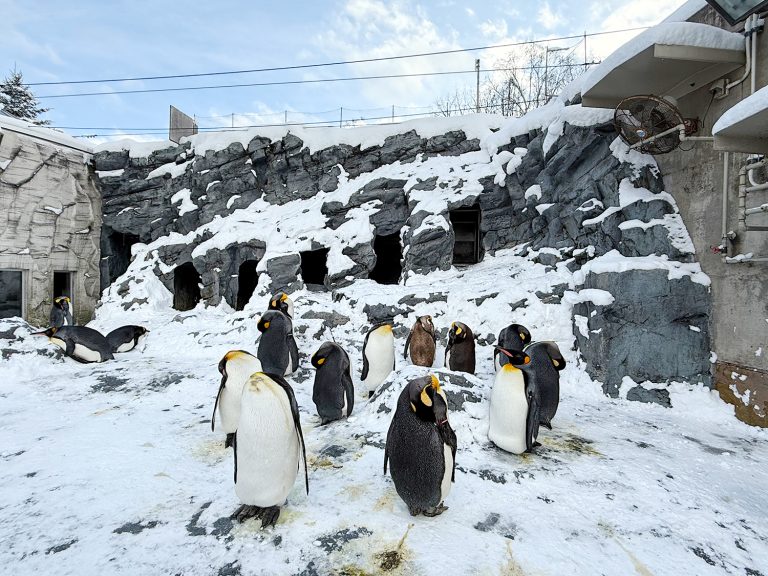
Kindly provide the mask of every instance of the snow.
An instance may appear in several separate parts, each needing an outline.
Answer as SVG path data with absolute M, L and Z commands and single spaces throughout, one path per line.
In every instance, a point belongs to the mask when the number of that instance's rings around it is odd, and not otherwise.
M 541 203 L 543 204 L 539 204 L 535 207 L 539 214 L 542 214 L 548 209 L 554 205 L 554 203 Z
M 94 152 L 107 151 L 129 151 L 129 158 L 145 157 L 156 151 L 176 146 L 178 145 L 169 140 L 154 141 L 147 141 L 127 138 L 109 141 L 98 145 L 94 148 Z
M 171 204 L 181 203 L 178 207 L 179 212 L 179 216 L 198 209 L 198 207 L 191 199 L 191 189 L 185 188 L 180 190 L 171 196 Z
M 194 160 L 188 160 L 188 161 L 178 164 L 174 162 L 170 162 L 159 167 L 149 173 L 146 178 L 148 180 L 156 177 L 160 177 L 169 174 L 173 179 L 183 174 L 187 168 Z
M 643 187 L 636 187 L 629 178 L 625 178 L 620 182 L 619 189 L 619 206 L 610 206 L 601 213 L 593 218 L 587 219 L 582 222 L 582 226 L 593 226 L 600 223 L 611 215 L 636 202 L 667 201 L 677 213 L 677 205 L 674 199 L 669 193 L 665 192 L 654 193 Z
M 659 225 L 667 228 L 667 235 L 670 241 L 671 245 L 684 254 L 695 254 L 695 248 L 680 215 L 676 213 L 674 214 L 665 214 L 663 218 L 659 219 L 655 219 L 645 222 L 638 220 L 629 220 L 619 224 L 619 229 L 624 230 L 635 228 L 640 228 L 644 230 Z
M 42 208 L 45 210 L 51 212 L 57 215 L 59 215 L 63 212 L 63 208 L 57 207 L 48 206 L 47 205 Z
M 532 197 L 537 201 L 541 198 L 542 194 L 541 185 L 535 184 L 529 187 L 526 191 L 524 196 L 526 200 Z
M 89 146 L 82 141 L 55 130 L 31 124 L 27 121 L 9 117 L 4 115 L 0 115 L 0 131 L 5 130 L 18 133 L 45 140 L 47 144 L 61 145 L 67 148 L 71 148 L 80 152 L 84 152 L 88 155 L 84 159 L 85 164 L 93 150 Z
M 96 173 L 100 178 L 113 177 L 119 177 L 123 175 L 125 169 L 118 169 L 109 171 L 103 170 L 97 170 Z
M 4 170 L 6 169 L 9 164 L 10 166 L 11 160 L 9 159 L 5 160 L 0 160 L 0 170 Z
M 725 49 L 730 50 L 744 50 L 745 40 L 742 35 L 704 24 L 685 22 L 664 22 L 643 32 L 620 47 L 603 60 L 600 64 L 590 70 L 583 82 L 582 93 L 586 93 L 593 88 L 611 72 L 638 54 L 656 44 Z
M 226 207 L 228 209 L 232 208 L 231 207 L 238 198 L 240 198 L 240 195 L 233 195 L 227 200 Z
M 669 280 L 679 279 L 687 276 L 692 281 L 707 286 L 711 286 L 711 279 L 702 271 L 699 263 L 684 263 L 669 259 L 667 255 L 656 256 L 630 257 L 624 256 L 615 249 L 607 253 L 591 260 L 584 264 L 581 269 L 575 272 L 573 276 L 573 285 L 578 286 L 583 284 L 587 273 L 619 273 L 631 270 L 665 270 Z
M 765 86 L 744 99 L 727 110 L 714 124 L 712 130 L 713 135 L 716 135 L 727 130 L 727 129 L 752 117 L 768 108 L 768 86 Z
M 666 574 L 674 566 L 701 575 L 741 573 L 768 565 L 765 487 L 768 471 L 757 464 L 768 459 L 765 431 L 741 424 L 714 391 L 682 382 L 670 386 L 672 409 L 605 397 L 572 351 L 571 303 L 543 304 L 532 293 L 569 281 L 570 273 L 562 266 L 553 271 L 507 249 L 470 268 L 410 277 L 408 286 L 385 286 L 363 280 L 330 293 L 300 291 L 294 294 L 296 338 L 304 356 L 299 372 L 289 379 L 296 393 L 308 452 L 310 495 L 296 482 L 276 527 L 262 532 L 254 521 L 233 525 L 228 517 L 238 505 L 232 484 L 233 452 L 223 449 L 223 434 L 210 432 L 210 416 L 220 376 L 215 365 L 228 349 L 257 350 L 257 314 L 266 307 L 267 292 L 255 294 L 246 310 L 235 313 L 226 305 L 180 313 L 170 307 L 171 297 L 140 255 L 130 263 L 127 293 L 110 286 L 91 326 L 104 332 L 127 323 L 149 327 L 144 349 L 125 353 L 104 364 L 82 365 L 64 358 L 43 338 L 30 335 L 31 327 L 0 319 L 0 334 L 15 328 L 14 340 L 1 340 L 0 347 L 14 351 L 0 365 L 0 419 L 3 438 L 0 469 L 4 522 L 0 524 L 0 562 L 12 573 L 74 575 L 88 571 L 115 574 L 163 573 L 214 574 L 236 569 L 241 574 L 298 575 L 311 563 L 316 573 L 381 573 L 382 554 L 398 552 L 401 564 L 393 574 L 444 575 L 447 565 L 454 574 Z M 561 404 L 552 431 L 542 430 L 535 453 L 519 457 L 495 449 L 487 440 L 488 397 L 494 379 L 490 345 L 478 345 L 478 374 L 467 378 L 479 400 L 449 414 L 459 442 L 456 478 L 443 516 L 412 518 L 382 470 L 382 447 L 392 414 L 388 413 L 406 380 L 428 372 L 399 358 L 389 388 L 371 401 L 358 396 L 351 419 L 321 427 L 311 399 L 313 372 L 307 358 L 331 336 L 350 353 L 354 383 L 359 384 L 366 304 L 396 305 L 406 295 L 444 294 L 445 301 L 421 302 L 395 322 L 407 329 L 418 314 L 431 313 L 439 330 L 456 320 L 465 321 L 478 336 L 492 335 L 513 321 L 527 326 L 537 340 L 556 340 L 568 363 L 561 377 Z M 310 311 L 337 312 L 350 320 L 330 331 L 321 319 L 304 318 Z M 441 366 L 443 340 L 439 341 L 436 370 L 446 391 L 458 390 Z M 527 297 L 527 306 L 505 314 L 508 304 Z M 594 301 L 607 297 L 607 293 L 580 291 Z M 403 331 L 395 346 L 402 351 Z

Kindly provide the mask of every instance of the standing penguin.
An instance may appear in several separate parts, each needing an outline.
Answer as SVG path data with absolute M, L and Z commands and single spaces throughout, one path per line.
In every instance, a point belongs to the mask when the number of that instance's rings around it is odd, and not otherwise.
M 475 345 L 473 333 L 468 326 L 460 322 L 453 322 L 449 331 L 448 338 L 448 343 L 445 354 L 445 366 L 452 370 L 466 372 L 472 374 L 475 372 Z
M 405 502 L 411 515 L 435 516 L 448 509 L 442 504 L 450 491 L 451 483 L 455 478 L 455 458 L 457 447 L 457 438 L 448 421 L 446 396 L 435 376 L 431 375 L 411 380 L 399 396 L 395 413 L 388 431 L 384 459 L 384 474 L 389 460 L 392 478 L 398 494 Z
M 403 357 L 406 358 L 410 348 L 410 355 L 413 364 L 422 366 L 431 367 L 434 361 L 436 343 L 436 339 L 434 327 L 431 316 L 426 315 L 418 318 L 411 330 L 406 341 Z
M 129 351 L 136 347 L 141 337 L 148 333 L 147 329 L 141 326 L 133 325 L 126 325 L 115 329 L 108 333 L 106 337 L 111 347 L 113 353 L 120 353 Z
M 361 377 L 361 382 L 365 395 L 369 397 L 395 368 L 394 336 L 391 324 L 384 322 L 374 325 L 366 334 L 362 350 L 363 366 Z
M 566 362 L 561 353 L 556 343 L 549 341 L 531 343 L 525 349 L 525 353 L 531 358 L 531 362 L 523 368 L 534 387 L 538 391 L 540 410 L 539 418 L 540 424 L 552 430 L 551 422 L 557 411 L 559 403 L 559 372 L 566 366 Z
M 270 310 L 278 310 L 284 313 L 290 319 L 291 323 L 290 333 L 288 337 L 288 342 L 291 358 L 295 360 L 295 364 L 291 373 L 298 367 L 298 357 L 299 359 L 298 347 L 293 332 L 292 322 L 294 314 L 294 304 L 290 297 L 284 292 L 277 292 L 271 297 L 268 308 Z
M 64 350 L 66 355 L 82 363 L 102 362 L 113 358 L 111 347 L 106 338 L 96 330 L 81 326 L 63 326 L 59 328 L 51 327 L 44 331 L 33 333 L 40 335 L 45 334 L 51 342 Z
M 59 296 L 54 299 L 53 305 L 50 314 L 50 326 L 52 327 L 59 328 L 66 325 L 71 326 L 74 324 L 69 305 L 71 301 L 68 296 Z
M 354 389 L 350 372 L 350 361 L 346 352 L 337 344 L 325 341 L 311 358 L 311 363 L 317 370 L 315 376 L 312 397 L 323 425 L 350 415 L 354 405 Z
M 295 482 L 300 466 L 300 456 L 304 463 L 306 493 L 309 489 L 306 455 L 298 408 L 292 388 L 281 375 L 258 372 L 251 375 L 243 388 L 239 421 L 234 441 L 234 471 L 235 491 L 242 504 L 231 516 L 241 522 L 252 517 L 261 518 L 263 528 L 275 524 L 280 514 L 280 506 L 284 504 Z
M 234 350 L 226 353 L 218 365 L 219 372 L 222 376 L 215 402 L 211 419 L 211 430 L 215 432 L 215 422 L 217 406 L 221 419 L 221 426 L 226 435 L 225 448 L 232 446 L 239 421 L 241 409 L 241 398 L 244 385 L 254 373 L 262 371 L 261 363 L 256 357 L 246 351 Z
M 523 368 L 532 362 L 526 353 L 515 350 L 509 350 L 497 347 L 498 351 L 508 358 L 509 362 L 503 365 L 497 373 L 490 399 L 489 439 L 501 449 L 520 455 L 532 448 L 538 435 L 539 417 L 538 393 Z
M 298 367 L 298 352 L 292 332 L 292 323 L 289 317 L 279 310 L 269 310 L 262 315 L 257 326 L 261 334 L 257 354 L 265 372 L 286 375 L 293 373 Z
M 527 328 L 519 324 L 511 324 L 500 331 L 497 342 L 498 347 L 494 348 L 494 366 L 497 371 L 504 365 L 510 362 L 508 357 L 499 352 L 499 347 L 508 350 L 523 350 L 525 346 L 531 342 L 531 334 Z

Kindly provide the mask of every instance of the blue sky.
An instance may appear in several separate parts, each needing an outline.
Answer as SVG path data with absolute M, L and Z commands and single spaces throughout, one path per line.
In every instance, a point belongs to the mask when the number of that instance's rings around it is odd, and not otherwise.
M 0 64 L 3 77 L 16 65 L 29 83 L 226 71 L 380 57 L 482 46 L 653 25 L 682 5 L 684 0 L 485 1 L 426 0 L 418 2 L 373 0 L 218 2 L 124 1 L 0 0 Z M 473 75 L 448 76 L 140 94 L 113 94 L 92 97 L 41 99 L 42 104 L 53 109 L 46 115 L 55 126 L 90 128 L 64 130 L 72 135 L 112 132 L 101 128 L 165 129 L 171 104 L 198 118 L 201 126 L 222 126 L 282 122 L 287 109 L 289 122 L 338 118 L 338 107 L 343 107 L 348 118 L 388 115 L 395 104 L 397 114 L 415 114 L 432 108 L 437 97 L 458 88 L 474 86 Z M 481 58 L 481 68 L 490 67 L 504 52 L 501 48 L 441 56 L 298 70 L 185 79 L 56 86 L 32 86 L 38 96 L 83 92 L 313 79 L 474 69 L 474 58 Z M 599 58 L 633 36 L 629 33 L 588 38 L 588 51 Z M 551 42 L 552 47 L 571 47 L 582 58 L 584 45 L 572 40 Z

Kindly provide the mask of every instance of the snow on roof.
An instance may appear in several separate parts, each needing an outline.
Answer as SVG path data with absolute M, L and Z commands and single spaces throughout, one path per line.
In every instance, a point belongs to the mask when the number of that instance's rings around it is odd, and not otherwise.
M 767 109 L 768 109 L 768 87 L 767 85 L 743 100 L 726 111 L 715 123 L 712 130 L 713 136 Z
M 55 145 L 59 145 L 90 154 L 92 153 L 92 148 L 81 141 L 63 133 L 45 127 L 32 124 L 26 120 L 21 120 L 4 114 L 0 114 L 0 129 L 23 134 Z
M 584 80 L 582 93 L 586 93 L 593 88 L 611 72 L 635 56 L 656 44 L 732 50 L 740 50 L 744 48 L 745 38 L 740 34 L 727 31 L 710 25 L 687 22 L 665 22 L 645 31 L 620 47 L 589 72 L 588 76 Z
M 263 127 L 239 130 L 223 129 L 219 131 L 211 131 L 183 138 L 181 142 L 190 142 L 198 155 L 210 150 L 215 151 L 224 149 L 234 142 L 240 142 L 245 148 L 255 136 L 270 138 L 274 142 L 289 134 L 299 137 L 311 153 L 339 144 L 346 144 L 364 149 L 378 145 L 383 145 L 386 138 L 413 130 L 422 138 L 428 138 L 459 130 L 463 130 L 468 139 L 482 139 L 504 123 L 506 119 L 500 115 L 486 114 L 472 114 L 474 115 L 417 119 L 399 123 L 382 124 L 344 128 L 333 127 L 309 128 L 289 126 Z M 101 144 L 95 147 L 95 151 L 112 150 L 129 150 L 131 158 L 145 156 L 153 151 L 175 145 L 170 141 L 145 142 L 129 139 L 124 139 Z

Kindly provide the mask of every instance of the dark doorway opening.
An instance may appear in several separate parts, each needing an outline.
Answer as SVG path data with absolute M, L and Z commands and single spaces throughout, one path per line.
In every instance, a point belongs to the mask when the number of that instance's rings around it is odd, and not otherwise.
M 8 318 L 16 316 L 23 317 L 23 280 L 21 271 L 0 270 L 0 318 Z
M 245 306 L 249 301 L 258 283 L 258 275 L 256 269 L 258 264 L 258 260 L 247 260 L 240 265 L 238 275 L 238 289 L 235 309 L 239 311 L 244 309 Z
M 400 232 L 388 235 L 379 235 L 375 236 L 373 244 L 374 251 L 376 255 L 376 263 L 373 270 L 370 273 L 369 278 L 381 284 L 397 284 L 399 280 L 402 270 L 402 246 L 400 240 Z
M 109 235 L 108 241 L 110 250 L 108 263 L 109 267 L 109 277 L 110 283 L 114 281 L 126 271 L 130 263 L 131 257 L 131 246 L 139 242 L 139 237 L 135 235 L 113 231 Z
M 53 282 L 53 292 L 52 299 L 62 296 L 66 296 L 73 300 L 72 273 L 61 271 L 54 271 Z
M 324 286 L 325 279 L 328 273 L 327 264 L 327 257 L 330 249 L 324 248 L 322 249 L 302 252 L 300 253 L 301 261 L 301 273 L 303 281 L 307 285 L 316 285 Z
M 449 212 L 450 218 L 454 233 L 455 238 L 453 254 L 453 264 L 473 264 L 481 261 L 483 256 L 480 226 L 481 214 L 479 207 L 476 205 L 471 207 L 455 209 Z
M 201 277 L 190 261 L 177 267 L 174 271 L 174 293 L 173 308 L 181 311 L 185 311 L 193 309 L 201 299 L 200 287 Z

